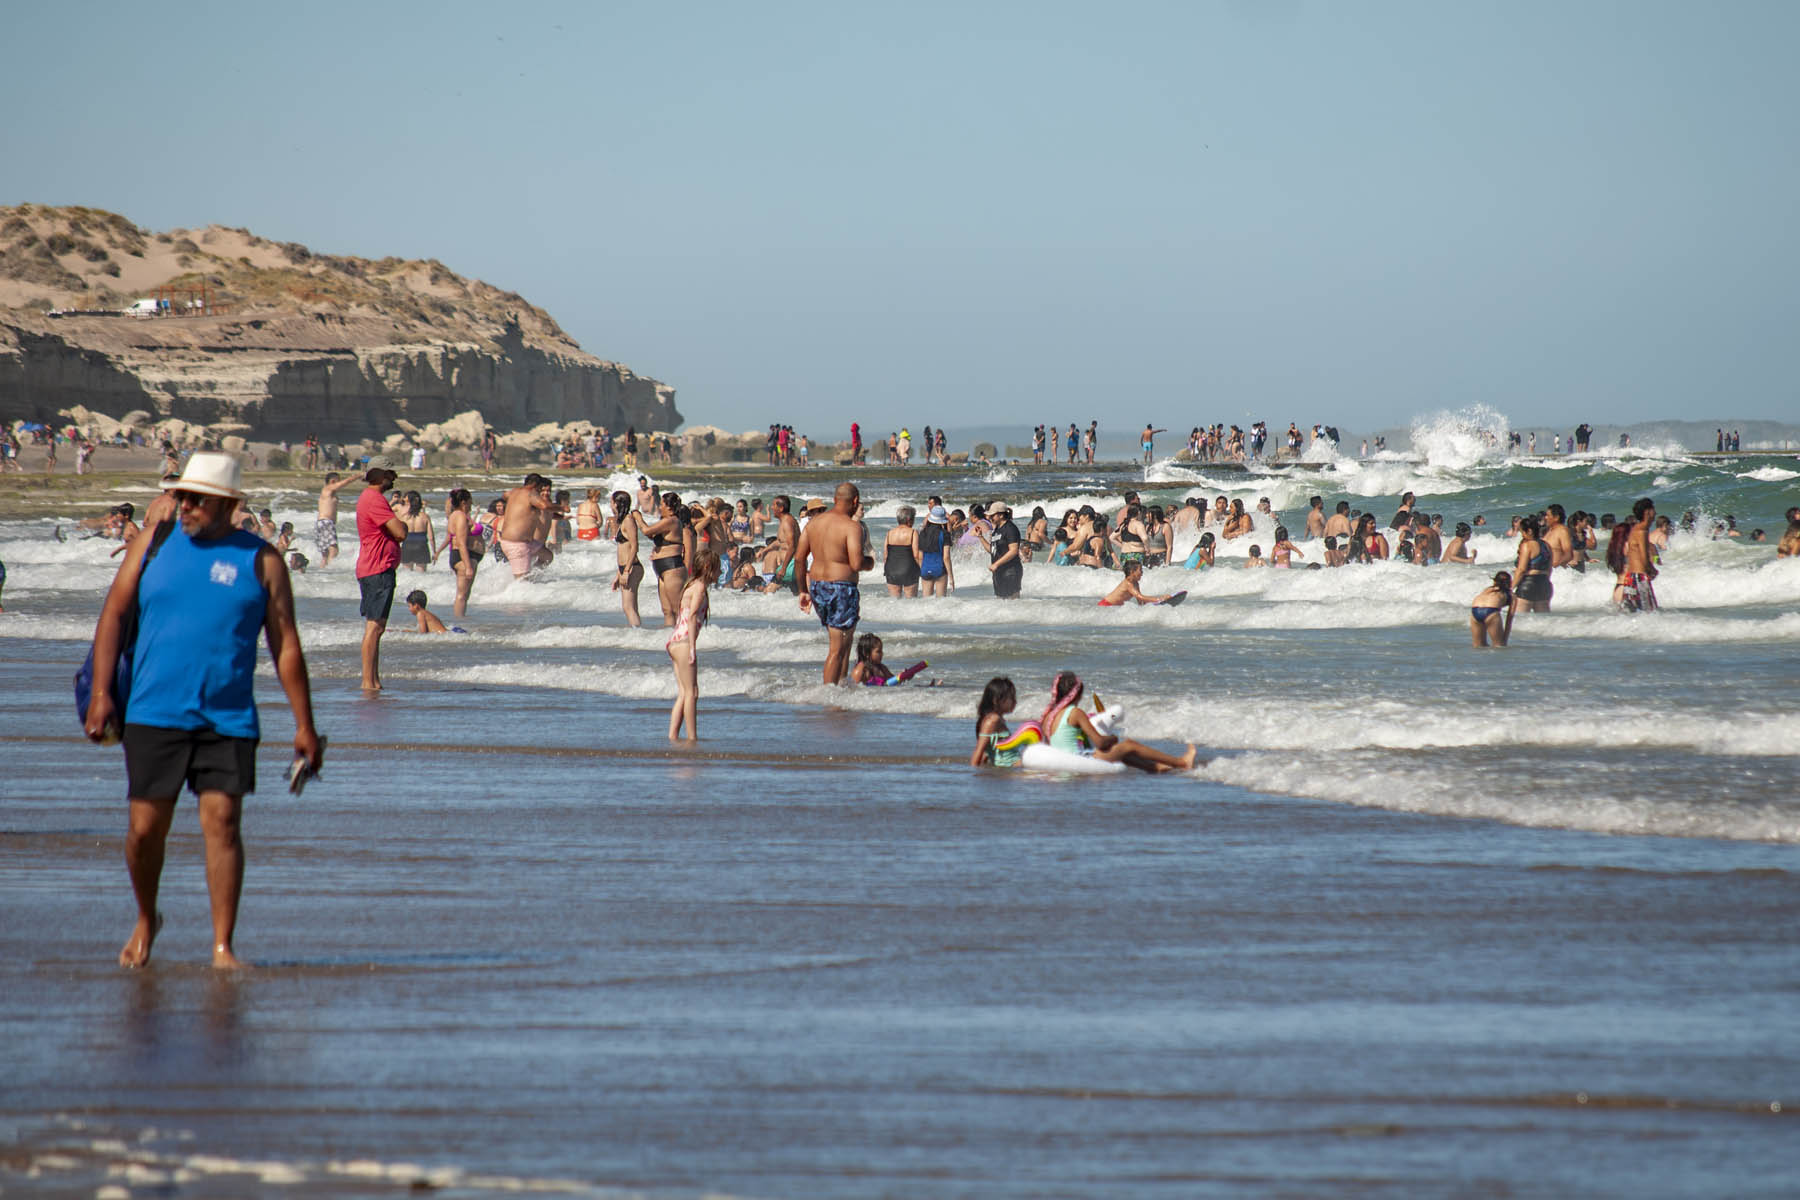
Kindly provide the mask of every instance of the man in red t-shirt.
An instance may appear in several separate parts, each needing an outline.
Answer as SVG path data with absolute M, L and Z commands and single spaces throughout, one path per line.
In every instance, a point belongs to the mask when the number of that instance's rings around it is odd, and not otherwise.
M 385 631 L 395 591 L 396 571 L 400 558 L 400 547 L 406 533 L 405 521 L 395 515 L 385 495 L 395 484 L 397 476 L 385 457 L 374 458 L 364 477 L 367 485 L 356 501 L 356 526 L 360 545 L 355 571 L 361 592 L 360 614 L 366 619 L 361 649 L 362 686 L 365 691 L 381 690 L 378 667 L 380 639 Z

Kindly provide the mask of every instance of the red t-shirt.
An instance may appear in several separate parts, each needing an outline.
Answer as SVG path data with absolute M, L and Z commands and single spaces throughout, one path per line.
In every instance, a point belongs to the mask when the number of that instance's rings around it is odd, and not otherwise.
M 400 560 L 400 541 L 383 526 L 396 516 L 387 499 L 379 489 L 371 485 L 363 490 L 356 503 L 356 525 L 360 545 L 355 574 L 360 578 L 396 569 Z

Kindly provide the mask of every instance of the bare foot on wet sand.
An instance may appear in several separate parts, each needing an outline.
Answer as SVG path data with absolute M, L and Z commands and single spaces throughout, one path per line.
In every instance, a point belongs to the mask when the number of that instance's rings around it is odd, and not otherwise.
M 247 969 L 248 965 L 237 958 L 228 944 L 219 943 L 214 946 L 212 956 L 212 965 L 215 969 L 224 970 L 240 970 Z
M 153 921 L 140 917 L 131 936 L 120 952 L 119 965 L 132 970 L 146 965 L 150 959 L 153 943 L 162 926 L 163 918 L 159 911 Z

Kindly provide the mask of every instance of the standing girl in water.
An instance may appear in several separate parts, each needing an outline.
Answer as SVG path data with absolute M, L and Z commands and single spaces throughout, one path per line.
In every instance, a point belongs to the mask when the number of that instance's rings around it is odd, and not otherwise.
M 699 634 L 709 615 L 708 589 L 719 577 L 720 563 L 717 553 L 708 547 L 695 553 L 695 572 L 682 588 L 678 619 L 665 647 L 671 659 L 678 691 L 670 713 L 669 740 L 678 740 L 684 723 L 687 731 L 686 741 L 697 741 L 697 645 Z
M 630 493 L 620 490 L 613 493 L 611 499 L 617 549 L 617 571 L 611 590 L 620 593 L 622 609 L 630 625 L 635 628 L 642 626 L 638 606 L 638 590 L 644 576 L 644 568 L 638 557 L 638 538 L 645 525 L 640 514 L 634 510 Z

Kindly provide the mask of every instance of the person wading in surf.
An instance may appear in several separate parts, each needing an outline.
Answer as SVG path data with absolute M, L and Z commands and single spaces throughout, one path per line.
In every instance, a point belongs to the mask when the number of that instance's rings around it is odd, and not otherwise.
M 845 678 L 860 612 L 859 574 L 874 567 L 873 559 L 865 556 L 866 529 L 854 516 L 861 500 L 856 485 L 845 481 L 835 489 L 833 507 L 814 516 L 800 534 L 793 560 L 795 567 L 794 576 L 801 612 L 814 611 L 828 634 L 828 649 L 823 668 L 823 682 L 830 685 L 840 684 Z

